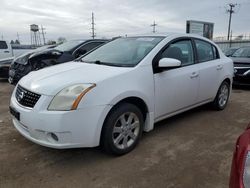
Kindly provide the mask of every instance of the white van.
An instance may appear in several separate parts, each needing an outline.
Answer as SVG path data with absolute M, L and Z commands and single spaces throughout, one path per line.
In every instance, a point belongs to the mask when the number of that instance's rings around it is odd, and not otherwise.
M 11 45 L 7 41 L 1 40 L 0 40 L 0 59 L 5 59 L 13 56 L 13 53 Z

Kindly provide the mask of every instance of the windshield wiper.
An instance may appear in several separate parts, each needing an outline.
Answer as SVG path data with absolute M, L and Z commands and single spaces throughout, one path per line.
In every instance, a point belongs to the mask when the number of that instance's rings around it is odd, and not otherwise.
M 85 61 L 81 59 L 80 61 L 83 62 L 87 63 L 91 63 L 101 65 L 111 66 L 122 67 L 132 67 L 135 65 L 129 64 L 121 64 L 113 63 L 103 62 L 99 60 L 93 61 Z

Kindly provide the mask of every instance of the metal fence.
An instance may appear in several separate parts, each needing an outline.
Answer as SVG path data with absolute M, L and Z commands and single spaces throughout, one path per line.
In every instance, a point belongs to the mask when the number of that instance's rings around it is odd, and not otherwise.
M 214 38 L 214 42 L 224 51 L 226 51 L 228 48 L 233 47 L 237 47 L 250 46 L 250 36 L 246 36 L 245 34 L 245 36 L 241 35 L 242 36 L 231 36 L 229 41 L 228 39 L 227 41 L 227 37 L 218 37 Z

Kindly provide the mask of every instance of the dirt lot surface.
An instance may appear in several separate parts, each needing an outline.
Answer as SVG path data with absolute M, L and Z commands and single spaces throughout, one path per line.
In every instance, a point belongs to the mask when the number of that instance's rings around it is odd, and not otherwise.
M 214 111 L 206 106 L 201 107 L 161 122 L 156 124 L 155 130 L 149 133 L 145 133 L 138 147 L 133 151 L 125 156 L 115 157 L 107 155 L 98 148 L 86 149 L 57 150 L 47 148 L 34 144 L 23 137 L 16 131 L 11 122 L 11 117 L 8 111 L 8 107 L 11 93 L 13 89 L 5 80 L 0 80 L 0 187 L 102 187 L 155 187 L 178 188 L 224 188 L 228 187 L 228 182 L 232 155 L 236 139 L 246 126 L 250 119 L 250 89 L 243 90 L 239 89 L 233 91 L 228 107 L 223 111 Z

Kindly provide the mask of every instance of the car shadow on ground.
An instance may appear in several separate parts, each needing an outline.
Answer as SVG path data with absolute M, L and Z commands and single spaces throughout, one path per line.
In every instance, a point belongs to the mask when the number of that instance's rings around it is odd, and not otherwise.
M 0 78 L 0 83 L 4 83 L 8 82 L 8 79 L 6 78 Z
M 235 91 L 240 90 L 250 90 L 250 85 L 245 85 L 241 86 L 233 86 L 233 90 L 237 90 Z

